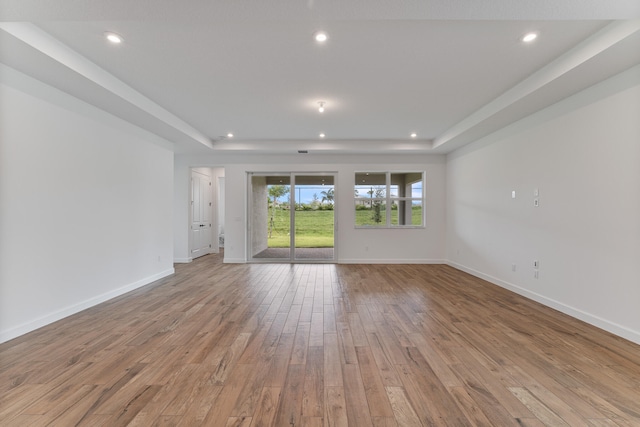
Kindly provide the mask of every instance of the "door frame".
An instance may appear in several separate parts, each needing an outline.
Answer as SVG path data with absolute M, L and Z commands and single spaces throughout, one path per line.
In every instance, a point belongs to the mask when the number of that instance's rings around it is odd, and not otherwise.
M 248 262 L 257 263 L 274 263 L 278 262 L 283 263 L 336 263 L 338 258 L 337 254 L 338 250 L 337 244 L 338 226 L 337 186 L 338 172 L 336 171 L 325 172 L 321 171 L 285 171 L 279 172 L 271 171 L 267 172 L 255 171 L 250 171 L 246 173 L 247 180 L 247 227 L 246 258 Z M 287 176 L 289 179 L 290 193 L 290 205 L 295 207 L 296 201 L 295 186 L 296 176 L 331 176 L 333 179 L 334 199 L 333 242 L 333 258 L 329 259 L 301 259 L 295 257 L 295 208 L 289 210 L 290 220 L 290 231 L 289 258 L 255 258 L 252 253 L 253 243 L 253 227 L 255 226 L 252 220 L 254 210 L 253 201 L 252 176 L 262 176 L 266 177 L 281 176 Z

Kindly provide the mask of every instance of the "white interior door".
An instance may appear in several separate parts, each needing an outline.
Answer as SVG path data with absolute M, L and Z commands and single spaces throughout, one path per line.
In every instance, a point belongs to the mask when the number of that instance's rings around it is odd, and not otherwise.
M 211 246 L 212 230 L 211 211 L 212 213 L 211 198 L 212 189 L 211 184 L 211 177 L 192 170 L 191 184 L 191 257 L 194 258 L 210 253 Z

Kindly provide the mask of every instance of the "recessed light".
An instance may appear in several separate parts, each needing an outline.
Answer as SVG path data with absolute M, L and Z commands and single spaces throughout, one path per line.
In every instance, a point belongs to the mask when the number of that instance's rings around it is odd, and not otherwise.
M 412 138 L 416 138 L 417 136 L 417 134 L 415 133 L 411 133 L 410 136 Z
M 322 43 L 326 42 L 328 38 L 327 34 L 325 32 L 319 31 L 314 34 L 314 38 L 317 42 Z
M 325 138 L 326 135 L 324 133 L 320 133 L 319 136 L 321 138 Z
M 534 41 L 538 36 L 538 34 L 533 32 L 529 33 L 527 33 L 527 34 L 523 36 L 521 40 L 526 43 L 529 43 Z
M 234 137 L 233 133 L 229 133 L 225 136 L 227 136 L 227 138 L 232 138 Z
M 325 104 L 327 104 L 323 101 L 319 101 L 318 104 L 319 105 L 318 112 L 323 113 L 325 110 Z
M 108 39 L 107 40 L 114 44 L 118 44 L 122 43 L 123 39 L 121 36 L 115 33 L 110 32 L 106 32 L 104 36 Z

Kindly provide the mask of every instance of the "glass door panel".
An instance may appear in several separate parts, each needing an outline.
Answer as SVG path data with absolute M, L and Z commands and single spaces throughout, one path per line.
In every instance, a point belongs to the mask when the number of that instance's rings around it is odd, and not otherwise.
M 294 260 L 307 261 L 315 260 L 322 261 L 334 261 L 334 243 L 335 221 L 334 211 L 335 203 L 334 195 L 335 191 L 333 175 L 294 175 L 294 198 L 295 202 L 294 221 L 295 226 L 294 241 Z
M 287 261 L 291 259 L 290 206 L 291 178 L 289 174 L 284 175 L 267 175 L 251 174 L 250 197 L 251 212 L 250 217 L 250 259 L 257 260 L 270 260 Z

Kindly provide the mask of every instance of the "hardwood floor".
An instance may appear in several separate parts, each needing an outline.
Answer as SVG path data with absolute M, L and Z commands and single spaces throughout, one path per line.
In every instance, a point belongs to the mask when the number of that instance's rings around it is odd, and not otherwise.
M 447 266 L 433 265 L 222 264 L 219 256 L 210 255 L 185 265 L 177 265 L 175 275 L 1 345 L 0 350 L 0 426 L 80 425 L 93 426 L 310 426 L 543 426 L 640 426 L 640 347 Z

